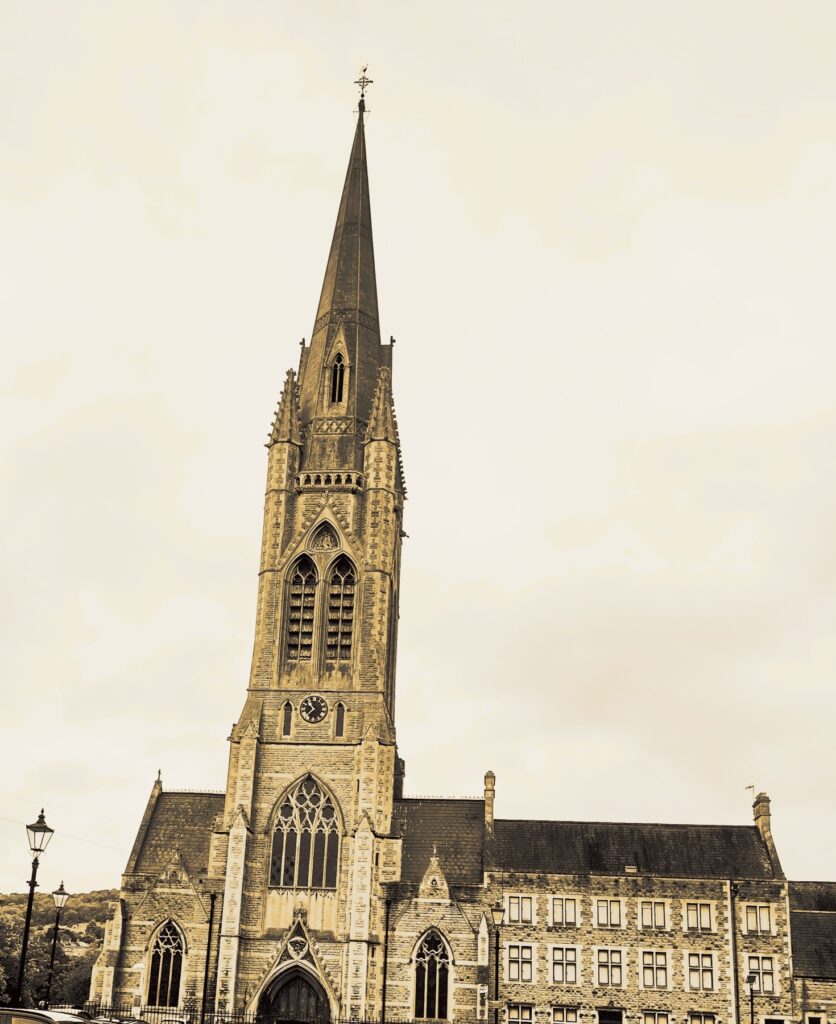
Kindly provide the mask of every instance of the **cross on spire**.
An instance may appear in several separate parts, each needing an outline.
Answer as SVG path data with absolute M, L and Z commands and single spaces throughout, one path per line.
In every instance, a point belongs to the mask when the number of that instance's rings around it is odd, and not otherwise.
M 373 84 L 373 80 L 369 79 L 366 75 L 368 65 L 365 65 L 361 68 L 360 77 L 353 83 L 358 86 L 360 90 L 360 98 L 358 106 L 358 109 L 361 114 L 365 112 L 365 91 L 368 85 Z

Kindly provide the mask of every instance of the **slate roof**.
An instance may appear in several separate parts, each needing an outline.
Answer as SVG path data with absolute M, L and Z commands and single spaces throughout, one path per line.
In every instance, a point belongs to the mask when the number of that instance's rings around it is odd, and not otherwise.
M 483 878 L 482 855 L 484 820 L 484 801 L 480 799 L 454 799 L 411 798 L 395 801 L 393 830 L 403 836 L 402 870 L 401 879 L 406 882 L 420 882 L 426 871 L 435 846 L 440 865 L 448 884 L 480 884 Z
M 789 882 L 789 896 L 791 910 L 823 911 L 836 913 L 836 882 Z
M 133 871 L 137 873 L 156 874 L 161 871 L 176 850 L 180 850 L 188 873 L 193 879 L 205 872 L 208 865 L 210 836 L 215 816 L 223 811 L 225 796 L 221 793 L 179 792 L 160 792 L 154 804 Z
M 836 980 L 836 912 L 791 911 L 791 930 L 794 974 L 801 977 Z
M 682 878 L 775 878 L 765 843 L 755 826 L 732 826 L 526 821 L 499 820 L 495 821 L 494 840 L 488 851 L 488 866 L 494 870 L 567 874 L 623 874 L 627 865 L 634 865 L 639 873 Z

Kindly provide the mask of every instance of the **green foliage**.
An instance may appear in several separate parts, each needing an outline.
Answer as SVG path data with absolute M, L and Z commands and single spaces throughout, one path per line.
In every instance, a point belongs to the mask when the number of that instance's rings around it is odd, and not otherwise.
M 110 903 L 118 898 L 117 890 L 101 890 L 88 893 L 73 894 L 62 913 L 55 956 L 50 1003 L 83 1004 L 88 996 L 92 967 L 100 951 Z M 27 956 L 23 1000 L 26 1005 L 35 1006 L 46 994 L 55 918 L 54 904 L 49 893 L 35 893 Z M 9 1004 L 17 980 L 27 898 L 27 894 L 0 895 L 0 1004 Z

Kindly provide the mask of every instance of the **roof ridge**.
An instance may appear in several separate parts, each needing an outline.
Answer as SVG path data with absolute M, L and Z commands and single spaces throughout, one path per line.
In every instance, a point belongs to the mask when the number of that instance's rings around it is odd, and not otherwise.
M 480 796 L 470 797 L 455 797 L 432 795 L 420 795 L 416 796 L 402 797 L 395 802 L 403 803 L 404 802 L 422 800 L 431 800 L 449 802 L 484 802 L 484 798 Z
M 522 823 L 533 824 L 592 825 L 621 826 L 636 826 L 656 828 L 714 828 L 733 829 L 750 831 L 758 829 L 754 824 L 748 825 L 725 824 L 719 823 L 679 823 L 657 822 L 628 822 L 593 820 L 594 821 L 571 819 L 540 819 L 518 818 L 514 819 L 496 818 L 495 823 L 518 824 Z
M 225 791 L 206 789 L 172 789 L 170 788 L 163 791 L 162 795 L 170 795 L 175 794 L 182 795 L 186 794 L 191 795 L 211 795 L 224 796 L 226 795 Z

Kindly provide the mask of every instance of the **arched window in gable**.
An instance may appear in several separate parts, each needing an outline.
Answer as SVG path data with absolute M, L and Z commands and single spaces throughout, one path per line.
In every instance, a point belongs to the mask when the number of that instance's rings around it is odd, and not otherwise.
M 449 954 L 445 943 L 437 931 L 431 930 L 425 936 L 419 946 L 415 956 L 415 1019 L 448 1019 L 448 997 L 450 962 Z
M 177 1007 L 179 1001 L 180 986 L 184 949 L 183 937 L 172 921 L 167 921 L 158 933 L 153 946 L 150 963 L 147 1006 Z
M 354 567 L 347 557 L 341 556 L 331 569 L 328 581 L 328 607 L 325 652 L 326 659 L 330 661 L 342 661 L 349 660 L 351 656 L 356 578 Z
M 336 706 L 335 713 L 335 737 L 340 738 L 344 737 L 345 733 L 345 707 L 343 703 L 339 702 Z
M 269 884 L 273 887 L 332 889 L 336 887 L 339 852 L 339 819 L 333 800 L 318 784 L 311 775 L 307 775 L 286 794 L 280 805 L 273 835 Z
M 330 400 L 332 404 L 340 403 L 343 399 L 343 392 L 345 365 L 342 354 L 338 353 L 334 359 L 331 368 L 330 391 Z
M 312 653 L 315 602 L 318 577 L 315 565 L 308 556 L 303 556 L 296 564 L 290 574 L 288 588 L 286 640 L 286 654 L 289 659 L 294 661 L 311 660 Z

